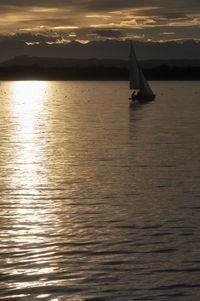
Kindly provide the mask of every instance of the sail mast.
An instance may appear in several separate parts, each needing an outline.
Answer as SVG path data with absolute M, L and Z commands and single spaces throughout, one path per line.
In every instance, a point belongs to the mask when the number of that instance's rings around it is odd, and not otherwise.
M 139 70 L 135 53 L 132 42 L 130 44 L 130 89 L 134 89 L 136 90 L 140 89 L 140 81 Z

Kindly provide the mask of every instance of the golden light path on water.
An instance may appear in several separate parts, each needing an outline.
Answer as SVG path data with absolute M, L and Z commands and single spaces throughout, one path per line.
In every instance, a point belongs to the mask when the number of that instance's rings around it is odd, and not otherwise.
M 81 261 L 81 241 L 85 236 L 89 240 L 87 230 L 84 230 L 84 216 L 79 213 L 85 209 L 74 204 L 74 199 L 69 196 L 69 185 L 73 186 L 72 194 L 79 190 L 80 166 L 72 164 L 74 159 L 74 143 L 70 146 L 69 139 L 76 139 L 76 145 L 78 140 L 74 135 L 77 129 L 76 125 L 79 121 L 79 114 L 71 115 L 70 122 L 66 122 L 68 114 L 76 114 L 73 103 L 60 96 L 54 83 L 42 81 L 20 81 L 16 82 L 9 82 L 9 93 L 4 105 L 9 117 L 7 127 L 8 142 L 6 142 L 5 157 L 9 157 L 9 161 L 3 160 L 6 172 L 6 183 L 9 209 L 6 209 L 6 231 L 3 238 L 4 252 L 11 246 L 10 250 L 14 256 L 5 256 L 5 276 L 13 280 L 3 284 L 2 288 L 11 293 L 13 298 L 21 298 L 47 299 L 53 301 L 61 300 L 56 294 L 63 290 L 73 293 L 80 290 L 76 279 L 78 274 L 81 282 L 86 277 L 79 270 L 78 261 Z M 66 91 L 67 97 L 72 96 L 74 91 L 69 82 L 61 91 Z M 69 266 L 63 268 L 68 260 L 68 251 L 73 258 L 69 261 Z M 80 250 L 80 255 L 72 254 L 77 245 Z M 70 300 L 78 301 L 83 299 L 78 296 L 72 296 Z M 75 263 L 74 268 L 70 271 L 71 262 Z M 61 245 L 65 247 L 61 253 Z M 64 273 L 66 277 L 59 277 Z
M 44 160 L 44 153 L 41 148 L 44 141 L 44 137 L 42 142 L 38 140 L 39 125 L 42 114 L 43 106 L 45 98 L 45 92 L 48 84 L 44 81 L 21 81 L 17 82 L 13 82 L 11 86 L 11 94 L 12 100 L 10 109 L 15 120 L 15 127 L 12 134 L 13 135 L 12 139 L 18 146 L 14 155 L 14 160 L 18 167 L 12 176 L 11 182 L 14 187 L 19 189 L 20 188 L 32 190 L 34 195 L 34 187 L 40 182 L 42 172 L 45 167 L 46 166 L 41 164 Z
M 33 287 L 38 287 L 41 283 L 41 281 L 45 283 L 45 274 L 51 273 L 55 270 L 55 266 L 44 266 L 48 259 L 41 257 L 41 250 L 33 247 L 36 242 L 41 244 L 45 242 L 45 227 L 41 227 L 41 222 L 48 224 L 49 220 L 46 210 L 44 206 L 38 207 L 37 200 L 38 190 L 38 186 L 45 181 L 45 139 L 48 137 L 41 137 L 39 127 L 41 122 L 44 122 L 43 109 L 48 86 L 48 82 L 42 81 L 20 81 L 11 83 L 10 90 L 12 99 L 10 109 L 15 121 L 15 127 L 12 134 L 12 142 L 17 145 L 10 163 L 14 166 L 10 179 L 10 188 L 15 190 L 18 195 L 17 200 L 17 207 L 13 203 L 14 217 L 12 227 L 9 234 L 14 236 L 15 252 L 30 253 L 29 246 L 31 250 L 31 257 L 26 261 L 32 263 L 32 267 L 23 269 L 19 268 L 15 268 L 9 273 L 12 275 L 43 275 L 40 281 L 33 281 L 27 282 L 21 281 L 15 283 L 16 289 L 25 289 Z M 44 298 L 50 296 L 47 294 L 38 294 L 37 298 Z M 12 264 L 17 261 L 8 257 L 7 263 Z M 55 252 L 46 251 L 45 256 L 49 257 Z M 55 301 L 59 299 L 50 299 Z M 23 248 L 27 245 L 27 249 Z

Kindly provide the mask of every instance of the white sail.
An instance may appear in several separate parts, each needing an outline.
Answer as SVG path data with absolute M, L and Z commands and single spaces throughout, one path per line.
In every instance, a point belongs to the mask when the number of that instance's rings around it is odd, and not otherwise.
M 133 101 L 137 100 L 141 102 L 144 101 L 149 101 L 154 100 L 155 96 L 152 90 L 144 76 L 144 75 L 142 71 L 138 65 L 134 49 L 132 44 L 131 42 L 130 53 L 130 89 L 137 90 L 132 93 L 131 98 Z
M 140 89 L 140 80 L 139 69 L 138 67 L 135 52 L 132 44 L 131 42 L 130 53 L 130 89 L 136 89 L 134 90 Z
M 139 71 L 140 85 L 139 90 L 140 88 L 140 95 L 143 96 L 153 96 L 154 94 L 146 79 L 145 78 L 143 73 L 141 69 Z

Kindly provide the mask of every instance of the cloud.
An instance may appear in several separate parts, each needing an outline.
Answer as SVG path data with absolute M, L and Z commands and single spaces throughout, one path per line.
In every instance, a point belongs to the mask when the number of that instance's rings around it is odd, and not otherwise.
M 152 39 L 159 39 L 159 34 L 164 31 L 168 32 L 170 30 L 162 28 L 174 27 L 175 38 L 184 38 L 180 28 L 187 28 L 186 35 L 196 39 L 200 37 L 200 33 L 197 34 L 197 29 L 200 25 L 200 0 L 192 0 L 188 1 L 184 0 L 114 0 L 105 1 L 101 0 L 39 0 L 0 0 L 0 34 L 8 35 L 10 33 L 17 34 L 21 32 L 31 32 L 32 34 L 44 36 L 53 36 L 53 39 L 57 35 L 61 37 L 60 41 L 65 41 L 72 30 L 78 40 L 88 40 L 88 37 L 92 39 L 100 39 L 111 38 L 120 39 L 128 35 L 143 36 L 145 40 Z M 88 36 L 91 31 L 93 29 L 93 35 Z M 73 36 L 67 38 L 73 39 Z M 178 35 L 181 31 L 181 36 Z
M 60 39 L 61 41 L 62 37 L 58 35 L 48 35 L 34 34 L 27 32 L 29 33 L 13 34 L 8 36 L 2 35 L 0 37 L 0 41 L 13 42 L 21 42 L 32 45 L 34 44 L 51 43 L 57 43 Z
M 123 36 L 123 35 L 120 31 L 116 30 L 108 30 L 104 29 L 106 30 L 93 30 L 92 33 L 96 35 L 101 37 L 114 38 L 119 38 Z
M 76 9 L 77 11 L 98 12 L 120 11 L 120 10 L 133 8 L 142 10 L 148 7 L 152 7 L 152 12 L 154 9 L 154 7 L 160 7 L 160 11 L 164 13 L 168 12 L 173 13 L 183 12 L 186 13 L 192 12 L 196 12 L 200 6 L 199 0 L 192 0 L 188 1 L 178 0 L 151 0 L 153 1 L 145 0 L 134 0 L 136 1 L 128 0 L 111 0 L 107 1 L 97 0 L 61 0 L 57 1 L 57 0 L 21 0 L 1 0 L 0 6 L 6 9 L 15 9 L 32 8 L 36 11 L 43 11 L 51 9 L 55 10 L 58 9 Z
M 50 35 L 52 36 L 47 36 L 38 34 L 34 35 L 36 34 L 26 33 L 21 33 L 23 34 L 19 34 L 13 35 L 13 39 L 22 41 L 27 42 L 40 42 L 38 43 L 47 42 L 55 42 L 59 37 L 54 36 Z
M 174 35 L 176 33 L 174 32 L 163 32 L 159 34 L 163 35 Z

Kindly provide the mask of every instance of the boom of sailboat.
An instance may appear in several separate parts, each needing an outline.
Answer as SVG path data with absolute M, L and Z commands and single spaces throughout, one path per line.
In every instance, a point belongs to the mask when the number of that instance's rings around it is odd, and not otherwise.
M 130 49 L 130 89 L 134 91 L 133 92 L 130 99 L 133 104 L 137 99 L 138 102 L 142 102 L 151 101 L 155 99 L 155 95 L 152 90 L 143 73 L 137 61 L 133 45 L 131 42 Z

